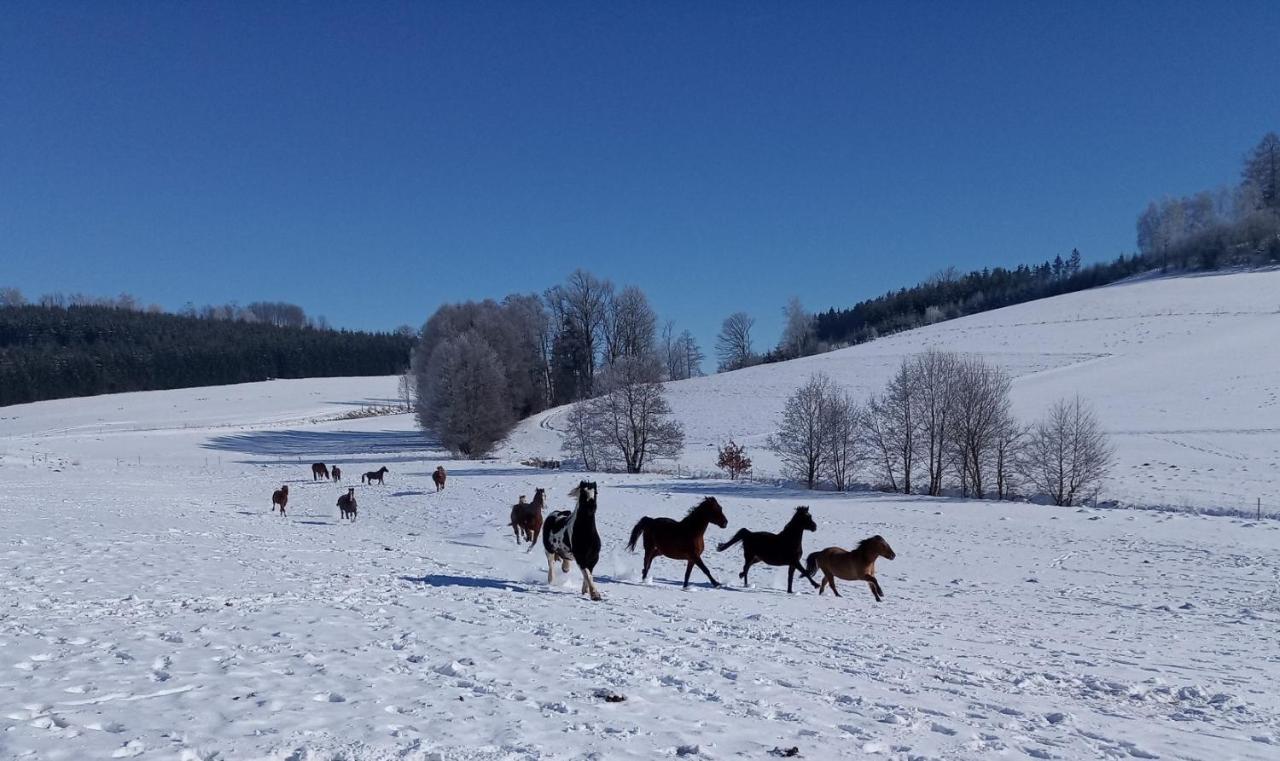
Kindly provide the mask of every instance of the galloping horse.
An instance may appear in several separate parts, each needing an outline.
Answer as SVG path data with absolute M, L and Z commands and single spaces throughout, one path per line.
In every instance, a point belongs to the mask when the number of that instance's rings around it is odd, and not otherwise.
M 281 516 L 285 516 L 285 510 L 288 500 L 289 489 L 288 485 L 283 485 L 280 489 L 273 492 L 272 499 L 272 509 L 274 513 L 278 506 Z
M 382 466 L 379 470 L 364 473 L 362 476 L 362 483 L 366 482 L 371 485 L 376 481 L 380 485 L 384 484 L 384 480 L 385 474 L 390 471 L 386 466 Z
M 314 463 L 311 468 L 313 476 L 313 481 L 323 478 L 327 480 L 330 478 L 330 472 L 324 463 Z
M 600 555 L 601 543 L 596 524 L 596 516 L 598 487 L 595 482 L 583 481 L 569 493 L 578 500 L 573 511 L 557 511 L 550 514 L 544 524 L 542 537 L 548 563 L 548 585 L 554 582 L 554 566 L 557 559 L 562 563 L 562 571 L 568 573 L 570 561 L 576 561 L 583 575 L 582 594 L 589 594 L 592 600 L 603 599 L 595 586 L 592 573 Z
M 432 474 L 432 478 L 438 492 L 443 491 L 445 487 L 447 476 L 444 466 L 438 466 Z
M 875 576 L 875 563 L 880 556 L 892 561 L 897 556 L 887 542 L 878 534 L 860 542 L 854 550 L 848 551 L 838 547 L 831 547 L 810 554 L 807 559 L 807 571 L 811 576 L 820 569 L 823 573 L 823 578 L 818 590 L 821 595 L 828 585 L 837 597 L 841 596 L 837 590 L 835 583 L 835 578 L 853 581 L 866 580 L 877 603 L 883 599 L 883 592 Z
M 528 542 L 530 551 L 535 544 L 543 523 L 543 510 L 545 503 L 545 489 L 539 488 L 535 490 L 533 503 L 526 503 L 523 494 L 520 498 L 519 502 L 511 508 L 511 525 L 518 544 L 523 540 Z
M 797 570 L 817 588 L 818 584 L 800 563 L 802 552 L 803 531 L 816 531 L 816 524 L 810 514 L 808 506 L 800 506 L 779 534 L 764 532 L 752 532 L 742 528 L 727 542 L 718 545 L 718 551 L 724 551 L 739 541 L 743 543 L 744 557 L 744 567 L 739 575 L 743 580 L 744 586 L 748 585 L 748 570 L 755 562 L 762 562 L 771 565 L 788 567 L 787 591 L 791 594 L 794 575 Z
M 354 492 L 354 487 L 350 487 L 347 494 L 340 496 L 337 501 L 337 505 L 340 510 L 340 518 L 349 518 L 353 521 L 356 519 L 358 507 Z
M 642 580 L 646 580 L 654 558 L 660 555 L 687 562 L 683 586 L 687 588 L 692 570 L 696 565 L 707 577 L 714 587 L 720 586 L 701 559 L 704 546 L 704 534 L 709 524 L 713 523 L 721 528 L 727 527 L 727 520 L 718 501 L 713 497 L 706 497 L 680 521 L 664 517 L 642 517 L 632 530 L 627 549 L 633 552 L 642 536 L 645 551 Z

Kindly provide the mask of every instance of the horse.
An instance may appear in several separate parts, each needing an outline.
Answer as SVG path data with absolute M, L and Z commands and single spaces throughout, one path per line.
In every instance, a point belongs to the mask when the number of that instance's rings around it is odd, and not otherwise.
M 327 480 L 330 478 L 330 472 L 324 463 L 314 463 L 311 467 L 313 477 L 313 481 L 317 480 L 322 477 Z
M 818 591 L 821 595 L 828 585 L 837 597 L 841 596 L 835 585 L 836 578 L 853 581 L 864 580 L 868 583 L 871 592 L 877 602 L 883 600 L 883 592 L 875 576 L 875 562 L 880 557 L 892 560 L 897 556 L 887 542 L 879 534 L 861 541 L 851 552 L 839 547 L 831 547 L 810 554 L 807 559 L 807 571 L 812 576 L 820 569 L 824 575 Z
M 361 478 L 363 483 L 366 482 L 371 485 L 376 481 L 380 485 L 384 485 L 384 476 L 389 470 L 386 466 L 382 466 L 379 470 L 364 473 Z
M 674 559 L 687 561 L 683 587 L 688 588 L 690 575 L 695 565 L 705 574 L 714 587 L 720 586 L 701 559 L 704 546 L 704 534 L 709 524 L 713 523 L 721 528 L 727 527 L 727 520 L 719 503 L 714 497 L 706 497 L 679 521 L 664 517 L 653 518 L 646 516 L 641 518 L 633 528 L 627 548 L 632 552 L 643 536 L 644 558 L 642 581 L 646 580 L 654 558 L 660 555 Z
M 530 544 L 527 551 L 531 551 L 535 544 L 543 523 L 543 510 L 545 503 L 545 489 L 539 488 L 535 490 L 533 503 L 526 503 L 523 495 L 519 498 L 519 502 L 511 508 L 511 525 L 518 545 L 524 540 Z
M 339 482 L 341 479 L 341 471 L 340 467 L 335 465 L 330 469 L 331 477 L 332 482 Z
M 741 540 L 744 552 L 744 567 L 739 575 L 743 580 L 744 587 L 748 585 L 748 570 L 755 562 L 762 562 L 771 565 L 788 567 L 787 591 L 791 594 L 795 572 L 799 571 L 817 589 L 818 584 L 801 564 L 803 531 L 816 531 L 816 524 L 810 514 L 808 506 L 800 506 L 779 534 L 764 532 L 753 532 L 742 528 L 727 542 L 720 544 L 717 549 L 722 552 Z
M 280 489 L 273 492 L 272 499 L 272 509 L 274 513 L 278 506 L 281 516 L 285 516 L 285 510 L 288 500 L 289 489 L 288 485 L 283 485 Z
M 358 507 L 354 492 L 354 487 L 350 487 L 347 494 L 340 496 L 337 501 L 337 505 L 340 510 L 340 518 L 349 518 L 353 521 L 356 519 Z
M 554 582 L 554 566 L 557 559 L 562 563 L 562 572 L 568 573 L 570 561 L 576 561 L 583 575 L 582 594 L 589 594 L 592 600 L 598 601 L 603 599 L 595 586 L 592 573 L 599 559 L 601 543 L 595 521 L 598 489 L 596 482 L 583 481 L 568 494 L 578 500 L 573 511 L 558 511 L 551 513 L 543 524 L 542 537 L 548 564 L 548 585 Z
M 445 487 L 447 476 L 444 466 L 438 466 L 432 474 L 432 478 L 438 492 L 443 491 Z

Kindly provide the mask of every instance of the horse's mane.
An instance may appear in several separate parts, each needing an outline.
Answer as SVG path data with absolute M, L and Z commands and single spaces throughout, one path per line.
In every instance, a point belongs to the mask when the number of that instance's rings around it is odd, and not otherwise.
M 713 497 L 705 497 L 698 503 L 687 511 L 685 518 L 689 517 L 693 515 L 701 509 L 710 501 L 714 499 Z
M 880 539 L 879 535 L 869 537 L 859 542 L 853 551 L 854 553 L 865 551 L 870 549 L 875 540 Z

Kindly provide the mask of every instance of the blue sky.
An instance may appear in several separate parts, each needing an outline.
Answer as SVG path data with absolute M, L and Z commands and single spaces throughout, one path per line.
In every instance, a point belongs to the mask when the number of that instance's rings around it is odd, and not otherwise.
M 725 314 L 742 309 L 758 317 L 761 343 L 776 339 L 782 305 L 795 293 L 813 310 L 846 305 L 952 266 L 968 268 L 1042 260 L 1078 247 L 1089 261 L 1132 250 L 1134 216 L 1149 199 L 1236 181 L 1241 157 L 1267 130 L 1280 130 L 1277 46 L 1280 3 L 987 3 L 513 2 L 492 3 L 5 3 L 0 31 L 0 280 L 33 296 L 45 291 L 128 292 L 167 306 L 267 299 L 290 300 L 342 327 L 385 328 L 420 323 L 440 302 L 541 290 L 579 266 L 646 290 L 660 313 L 695 331 L 707 347 Z

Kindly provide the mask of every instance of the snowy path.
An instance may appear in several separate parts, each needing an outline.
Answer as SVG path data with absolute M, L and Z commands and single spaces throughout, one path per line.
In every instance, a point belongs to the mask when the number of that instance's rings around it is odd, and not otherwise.
M 764 487 L 646 477 L 601 477 L 600 528 L 606 547 L 598 574 L 606 601 L 594 604 L 577 595 L 577 577 L 548 589 L 542 555 L 516 547 L 504 523 L 514 498 L 542 485 L 559 508 L 577 477 L 497 463 L 448 463 L 415 435 L 406 416 L 274 428 L 238 421 L 245 428 L 136 433 L 28 436 L 36 422 L 24 415 L 25 433 L 4 438 L 0 472 L 0 757 L 271 759 L 767 757 L 771 749 L 797 747 L 804 757 L 969 758 L 1274 758 L 1280 745 L 1280 522 L 862 496 L 802 495 Z M 621 547 L 630 526 L 643 514 L 680 516 L 705 493 L 718 493 L 731 525 L 709 532 L 713 543 L 740 527 L 777 528 L 806 496 L 820 528 L 805 543 L 810 550 L 882 533 L 899 554 L 879 567 L 887 600 L 875 605 L 864 585 L 844 583 L 845 598 L 817 597 L 804 581 L 788 596 L 782 571 L 753 570 L 753 589 L 678 586 L 682 565 L 658 560 L 653 584 L 638 584 L 640 558 Z M 308 480 L 309 452 L 342 464 L 361 501 L 359 521 L 339 524 L 333 504 L 340 488 Z M 735 582 L 741 557 L 731 552 L 706 556 L 721 582 Z M 269 514 L 269 492 L 286 481 L 292 492 L 288 519 Z M 386 487 L 359 487 L 364 462 L 390 465 Z M 450 468 L 449 490 L 435 495 L 427 474 L 440 461 Z M 37 450 L 68 463 L 56 471 L 29 459 Z

